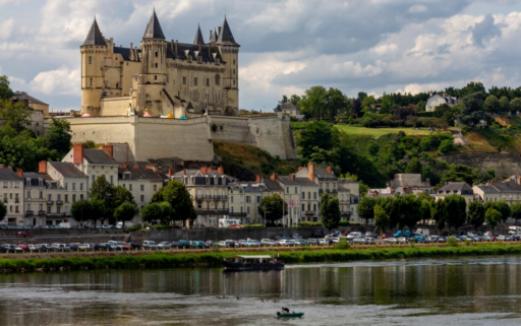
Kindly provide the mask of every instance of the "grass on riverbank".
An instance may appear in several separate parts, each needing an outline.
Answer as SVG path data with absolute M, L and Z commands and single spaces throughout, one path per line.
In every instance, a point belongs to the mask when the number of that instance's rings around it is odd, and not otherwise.
M 143 269 L 189 267 L 221 267 L 224 259 L 238 254 L 238 252 L 228 251 L 207 251 L 209 252 L 179 253 L 145 253 L 141 255 L 134 255 L 124 254 L 109 256 L 83 256 L 36 258 L 8 258 L 0 259 L 0 271 L 5 273 L 18 272 L 77 270 L 116 269 Z M 341 262 L 360 260 L 376 260 L 427 257 L 441 257 L 460 256 L 521 254 L 521 244 L 474 244 L 454 246 L 441 245 L 437 246 L 417 246 L 353 249 L 308 249 L 280 251 L 258 251 L 251 254 L 269 254 L 277 257 L 286 263 Z M 248 253 L 240 252 L 241 256 Z

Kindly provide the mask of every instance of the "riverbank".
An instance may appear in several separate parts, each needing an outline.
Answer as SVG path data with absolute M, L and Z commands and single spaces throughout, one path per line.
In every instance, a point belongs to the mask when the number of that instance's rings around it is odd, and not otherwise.
M 194 252 L 163 252 L 117 253 L 99 253 L 88 255 L 79 254 L 63 256 L 55 256 L 32 258 L 17 257 L 0 259 L 0 272 L 5 273 L 23 272 L 88 270 L 111 269 L 146 269 L 192 267 L 221 267 L 225 259 L 239 254 L 243 255 L 249 253 L 245 251 L 229 251 L 209 250 Z M 456 246 L 443 245 L 429 246 L 417 246 L 413 245 L 396 247 L 333 249 L 315 248 L 291 250 L 263 250 L 251 252 L 251 254 L 265 254 L 275 256 L 288 264 L 307 263 L 342 262 L 361 260 L 376 260 L 429 257 L 477 256 L 488 255 L 521 255 L 521 243 L 477 243 L 475 244 L 460 244 Z

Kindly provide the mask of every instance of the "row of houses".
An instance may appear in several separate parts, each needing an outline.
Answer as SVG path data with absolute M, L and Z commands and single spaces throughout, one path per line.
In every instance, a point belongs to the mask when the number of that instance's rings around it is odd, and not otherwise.
M 272 175 L 268 178 L 258 176 L 255 181 L 240 181 L 225 173 L 223 167 L 213 168 L 204 166 L 198 169 L 183 169 L 175 172 L 172 167 L 166 171 L 156 164 L 145 162 L 119 162 L 114 159 L 114 149 L 112 145 L 106 145 L 99 149 L 87 148 L 80 144 L 75 144 L 69 153 L 60 161 L 41 161 L 36 172 L 13 171 L 10 167 L 0 167 L 0 197 L 7 209 L 7 216 L 3 222 L 12 225 L 22 225 L 34 227 L 63 225 L 72 226 L 76 223 L 71 216 L 72 205 L 77 201 L 87 199 L 92 183 L 102 175 L 112 186 L 122 186 L 131 192 L 137 205 L 141 207 L 150 202 L 154 194 L 170 179 L 178 180 L 185 185 L 191 196 L 197 215 L 194 225 L 200 227 L 217 227 L 223 218 L 234 218 L 245 224 L 266 223 L 258 208 L 263 198 L 275 194 L 281 195 L 288 209 L 283 213 L 282 223 L 286 226 L 295 226 L 304 221 L 311 222 L 319 221 L 319 210 L 321 193 L 330 193 L 338 196 L 343 217 L 355 223 L 359 222 L 356 208 L 359 196 L 358 183 L 337 178 L 331 167 L 319 167 L 312 163 L 300 168 L 293 174 L 284 176 Z
M 368 195 L 373 197 L 406 194 L 418 194 L 423 193 L 431 195 L 437 198 L 444 198 L 450 195 L 461 195 L 468 201 L 476 200 L 487 201 L 504 201 L 510 204 L 515 203 L 521 203 L 521 176 L 512 176 L 504 180 L 494 181 L 489 182 L 472 186 L 465 182 L 448 182 L 437 190 L 432 187 L 428 181 L 423 181 L 420 174 L 405 174 L 396 174 L 393 179 L 385 188 L 381 188 L 369 189 Z

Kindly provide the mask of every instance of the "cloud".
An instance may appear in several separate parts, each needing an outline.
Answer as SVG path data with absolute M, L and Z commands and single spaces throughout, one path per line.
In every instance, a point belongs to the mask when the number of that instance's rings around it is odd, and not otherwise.
M 79 88 L 80 82 L 80 69 L 72 69 L 64 67 L 61 67 L 57 69 L 38 73 L 30 83 L 32 90 L 36 92 L 48 95 L 77 95 L 81 92 Z
M 12 19 L 8 19 L 2 22 L 0 22 L 0 40 L 6 39 L 10 37 L 12 33 L 14 25 L 14 19 L 10 18 Z
M 501 32 L 498 26 L 495 25 L 494 18 L 490 14 L 485 16 L 483 20 L 474 27 L 472 34 L 473 39 L 476 44 L 484 48 L 484 43 L 494 37 L 500 36 Z

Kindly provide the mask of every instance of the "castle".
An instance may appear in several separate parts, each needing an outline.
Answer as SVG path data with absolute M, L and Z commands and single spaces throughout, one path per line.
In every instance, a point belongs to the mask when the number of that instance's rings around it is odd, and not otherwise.
M 105 38 L 95 19 L 81 48 L 81 110 L 79 115 L 64 118 L 71 124 L 73 142 L 80 143 L 91 141 L 97 144 L 113 144 L 115 157 L 118 161 L 144 161 L 152 159 L 175 158 L 187 161 L 200 161 L 209 162 L 215 159 L 213 142 L 218 141 L 254 145 L 281 159 L 291 159 L 296 157 L 293 138 L 288 118 L 275 115 L 247 115 L 239 114 L 238 72 L 239 48 L 226 18 L 221 26 L 211 31 L 209 41 L 205 43 L 199 26 L 192 44 L 166 40 L 155 10 L 147 25 L 139 48 L 114 46 L 114 40 Z
M 211 32 L 209 42 L 205 43 L 199 26 L 192 44 L 166 40 L 162 28 L 154 11 L 147 25 L 139 48 L 114 46 L 114 40 L 104 38 L 96 21 L 92 25 L 84 42 L 81 46 L 81 84 L 82 94 L 81 113 L 86 116 L 123 116 L 135 114 L 141 116 L 172 116 L 178 119 L 188 115 L 205 113 L 227 115 L 236 115 L 238 111 L 238 59 L 239 45 L 235 40 L 225 17 L 223 24 Z

